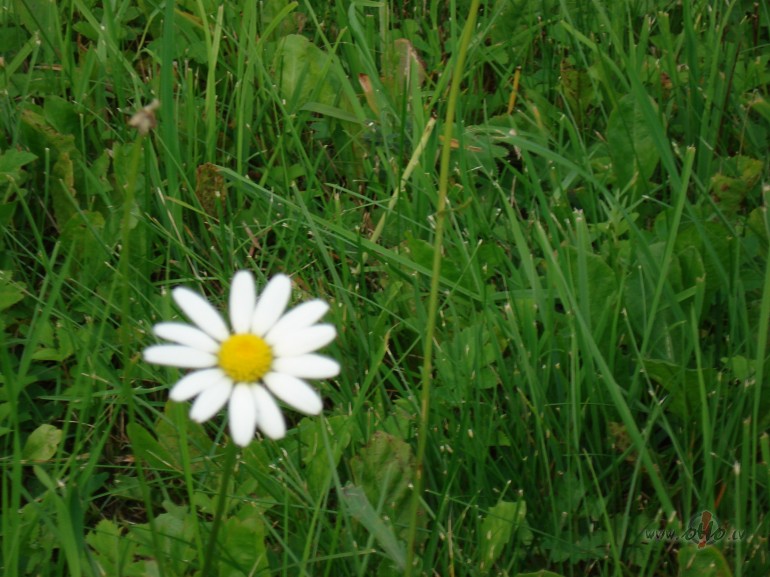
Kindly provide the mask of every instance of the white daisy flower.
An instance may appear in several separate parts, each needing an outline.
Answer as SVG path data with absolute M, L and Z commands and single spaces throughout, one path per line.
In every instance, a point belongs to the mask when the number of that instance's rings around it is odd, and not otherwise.
M 186 375 L 173 386 L 169 397 L 176 402 L 195 398 L 189 415 L 195 422 L 205 422 L 228 404 L 230 432 L 235 443 L 246 447 L 253 439 L 257 426 L 266 436 L 276 439 L 283 438 L 287 429 L 276 398 L 304 414 L 315 415 L 322 411 L 322 399 L 304 379 L 330 378 L 340 374 L 339 362 L 312 352 L 332 342 L 336 335 L 335 326 L 316 323 L 328 311 L 328 304 L 318 299 L 305 302 L 284 314 L 291 292 L 291 282 L 288 276 L 280 274 L 271 279 L 258 300 L 253 275 L 247 271 L 238 271 L 233 278 L 229 301 L 230 328 L 214 307 L 198 294 L 184 287 L 174 288 L 173 299 L 195 326 L 173 322 L 158 323 L 153 329 L 156 335 L 173 343 L 150 346 L 143 352 L 144 360 L 152 363 L 196 370 Z

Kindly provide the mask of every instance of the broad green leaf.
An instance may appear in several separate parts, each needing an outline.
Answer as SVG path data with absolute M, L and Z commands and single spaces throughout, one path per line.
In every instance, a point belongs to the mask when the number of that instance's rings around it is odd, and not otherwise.
M 77 211 L 76 188 L 77 176 L 82 156 L 76 145 L 75 138 L 72 134 L 60 132 L 46 116 L 46 111 L 31 106 L 21 110 L 21 130 L 24 139 L 31 151 L 41 158 L 50 158 L 52 169 L 51 191 L 54 217 L 58 226 L 63 227 Z
M 75 135 L 76 141 L 81 141 L 77 135 L 81 134 L 83 118 L 82 117 L 83 113 L 82 104 L 75 102 L 71 99 L 49 94 L 46 98 L 43 105 L 43 111 L 46 121 L 58 132 L 65 135 Z
M 144 166 L 145 149 L 141 148 L 139 152 L 140 157 L 138 162 L 139 170 L 134 173 L 132 167 L 134 160 L 134 156 L 136 152 L 133 143 L 121 144 L 113 144 L 111 153 L 113 158 L 112 166 L 114 171 L 114 179 L 120 185 L 116 191 L 121 193 L 128 182 L 134 182 L 134 191 L 139 198 L 146 186 Z M 131 206 L 131 217 L 129 221 L 129 227 L 133 230 L 141 219 L 137 206 Z M 123 203 L 122 197 L 119 202 Z
M 37 159 L 36 155 L 32 153 L 12 148 L 1 153 L 0 156 L 0 182 L 4 182 L 8 180 L 18 181 L 22 179 L 21 168 Z
M 759 94 L 755 94 L 749 104 L 752 110 L 756 112 L 761 116 L 768 122 L 770 122 L 770 100 L 763 97 Z
M 56 532 L 58 549 L 66 560 L 69 575 L 80 575 L 82 559 L 79 554 L 83 550 L 84 514 L 82 506 L 83 496 L 80 492 L 80 486 L 75 483 L 63 483 L 57 476 L 53 476 L 47 471 L 48 467 L 32 464 L 32 471 L 39 483 L 48 489 L 49 497 L 48 503 L 52 506 L 49 511 L 58 522 Z
M 265 543 L 266 530 L 265 523 L 260 515 L 256 515 L 247 509 L 248 515 L 243 518 L 233 517 L 228 518 L 223 524 L 221 538 L 223 543 L 226 543 L 226 555 L 221 558 L 217 575 L 221 577 L 245 577 L 249 575 L 270 574 L 267 550 Z
M 350 465 L 356 485 L 362 487 L 371 502 L 377 504 L 383 503 L 385 507 L 398 512 L 404 505 L 409 494 L 408 487 L 413 478 L 414 466 L 414 458 L 410 445 L 400 438 L 377 430 L 372 437 L 370 442 L 352 459 Z
M 303 36 L 291 34 L 282 38 L 277 47 L 274 64 L 276 71 L 280 78 L 280 91 L 286 101 L 290 111 L 299 109 L 309 101 L 312 101 L 331 106 L 337 103 L 339 92 L 335 76 L 331 72 L 331 57 Z
M 653 136 L 653 132 L 644 115 L 641 102 L 631 93 L 622 97 L 611 114 L 607 126 L 607 138 L 609 153 L 612 159 L 618 187 L 624 189 L 630 185 L 641 191 L 646 190 L 648 182 L 659 162 L 660 155 Z M 654 101 L 650 100 L 652 106 L 656 108 Z
M 140 425 L 136 423 L 129 423 L 127 427 L 127 432 L 134 452 L 137 458 L 141 458 L 149 464 L 151 468 L 161 471 L 178 470 L 178 456 L 169 452 L 169 450 L 164 446 L 148 431 Z
M 446 342 L 442 344 L 436 355 L 436 366 L 439 376 L 435 393 L 442 401 L 453 403 L 462 403 L 470 394 L 472 389 L 490 389 L 500 384 L 501 380 L 497 361 L 502 357 L 502 351 L 507 344 L 505 339 L 499 340 L 486 322 L 479 321 L 457 332 Z
M 756 374 L 756 360 L 740 355 L 736 355 L 732 357 L 724 357 L 720 359 L 732 373 L 732 377 L 740 381 L 747 381 Z
M 59 36 L 59 27 L 57 24 L 57 4 L 51 0 L 13 0 L 12 4 L 15 15 L 31 34 L 39 34 L 42 41 L 53 47 Z
M 5 67 L 4 74 L 5 78 L 0 79 L 0 87 L 5 91 L 7 84 L 6 79 L 11 78 L 17 71 L 19 65 L 14 65 L 21 56 L 22 62 L 25 56 L 28 56 L 29 52 L 26 46 L 31 41 L 36 40 L 29 34 L 13 19 L 8 19 L 0 25 L 0 53 L 5 54 Z M 12 59 L 8 57 L 9 54 L 14 55 Z
M 68 152 L 73 161 L 81 157 L 75 143 L 75 137 L 71 134 L 63 134 L 53 127 L 46 118 L 43 111 L 38 108 L 30 106 L 21 110 L 22 129 L 25 135 L 25 139 L 30 143 L 30 147 L 40 159 L 48 147 L 57 153 Z
M 0 229 L 5 230 L 9 224 L 12 220 L 16 211 L 17 206 L 20 202 L 17 200 L 10 200 L 10 201 L 0 204 Z M 9 183 L 9 187 L 11 186 Z
M 406 565 L 406 557 L 403 545 L 397 538 L 391 526 L 385 522 L 370 503 L 364 490 L 360 487 L 349 484 L 342 489 L 341 494 L 351 516 L 361 523 L 380 545 L 385 553 L 397 566 L 402 571 Z
M 74 353 L 74 345 L 72 336 L 70 333 L 71 327 L 51 322 L 41 323 L 36 325 L 36 334 L 38 341 L 38 347 L 33 353 L 31 358 L 35 360 L 52 361 L 58 362 L 62 361 L 70 356 Z
M 768 231 L 766 225 L 766 207 L 762 206 L 755 209 L 750 213 L 746 221 L 747 227 L 755 237 L 759 239 L 764 243 L 768 243 Z
M 96 560 L 105 575 L 139 575 L 138 569 L 132 561 L 135 545 L 131 539 L 124 538 L 123 532 L 117 524 L 110 520 L 104 518 L 85 536 L 85 542 L 89 545 Z
M 589 72 L 570 63 L 568 59 L 563 59 L 560 65 L 560 82 L 562 93 L 569 107 L 581 122 L 594 99 L 596 94 Z
M 514 532 L 526 522 L 526 502 L 522 500 L 515 502 L 501 500 L 489 510 L 481 525 L 479 549 L 480 553 L 479 566 L 480 571 L 484 574 L 488 573 L 494 564 L 501 556 L 510 542 Z
M 266 38 L 276 31 L 279 38 L 298 31 L 298 21 L 302 17 L 296 14 L 297 2 L 286 2 L 286 0 L 261 0 L 259 13 L 261 20 L 261 37 Z
M 87 210 L 73 211 L 67 221 L 61 223 L 61 241 L 75 256 L 75 263 L 72 270 L 84 273 L 91 282 L 95 282 L 101 279 L 110 269 L 106 263 L 109 250 L 105 245 L 104 236 L 106 229 L 105 217 L 99 212 Z
M 711 179 L 711 196 L 724 214 L 733 217 L 739 212 L 749 193 L 757 184 L 761 178 L 763 167 L 762 161 L 744 156 L 735 156 L 724 161 L 720 172 L 713 175 Z
M 86 541 L 91 547 L 100 552 L 109 554 L 112 553 L 114 546 L 114 540 L 121 538 L 122 531 L 113 521 L 106 519 L 102 519 L 96 526 L 86 537 Z
M 330 457 L 324 444 L 322 427 L 326 426 L 332 454 L 331 461 L 336 468 L 344 451 L 351 442 L 351 419 L 345 415 L 335 415 L 326 419 L 304 418 L 299 425 L 300 440 L 303 447 L 302 458 L 306 468 L 305 477 L 310 494 L 317 498 L 327 490 L 331 479 Z
M 360 119 L 353 113 L 338 107 L 320 103 L 312 102 L 308 102 L 303 106 L 303 110 L 316 113 L 325 116 L 338 119 L 344 122 L 360 125 Z
M 160 514 L 155 518 L 152 531 L 148 523 L 129 527 L 129 538 L 137 543 L 136 556 L 151 559 L 156 559 L 160 556 L 164 557 L 166 569 L 170 575 L 187 575 L 189 570 L 189 562 L 197 556 L 193 546 L 197 524 L 193 519 L 192 514 L 186 507 L 174 506 L 166 500 L 164 506 L 168 512 Z
M 585 287 L 585 294 L 579 294 L 579 304 L 584 308 L 583 313 L 586 319 L 589 320 L 594 331 L 595 338 L 599 338 L 598 327 L 606 326 L 608 317 L 613 314 L 618 298 L 618 285 L 615 273 L 602 256 L 584 251 L 582 255 L 579 248 L 570 246 L 565 249 L 569 257 L 569 264 L 573 287 Z
M 69 152 L 65 150 L 60 153 L 53 166 L 53 173 L 54 181 L 51 187 L 52 201 L 56 223 L 61 229 L 78 211 L 77 193 L 75 188 L 74 171 L 74 167 Z
M 391 409 L 388 415 L 382 423 L 381 429 L 390 434 L 404 438 L 409 438 L 413 429 L 416 425 L 417 419 L 416 410 L 412 400 L 405 398 L 398 398 L 393 401 Z
M 27 439 L 22 452 L 22 458 L 29 461 L 47 461 L 55 455 L 62 436 L 62 431 L 51 425 L 47 424 L 43 424 L 33 431 Z
M 25 284 L 16 282 L 12 280 L 13 275 L 12 271 L 0 270 L 0 311 L 7 309 L 23 299 L 25 295 Z
M 411 446 L 399 437 L 378 430 L 373 434 L 369 443 L 361 449 L 357 455 L 351 459 L 350 466 L 354 485 L 361 488 L 364 492 L 368 501 L 391 529 L 397 537 L 405 540 L 411 516 L 411 502 L 412 492 L 410 488 L 414 479 L 415 464 Z M 420 526 L 424 526 L 426 521 L 425 511 L 420 511 L 418 522 Z
M 416 264 L 431 271 L 432 269 L 434 252 L 434 248 L 432 244 L 422 239 L 416 237 L 408 231 L 405 234 L 406 239 L 405 243 L 410 257 Z M 476 286 L 471 277 L 464 273 L 466 269 L 462 267 L 460 263 L 448 258 L 443 258 L 441 264 L 441 276 L 446 280 L 448 284 L 461 286 L 470 290 L 475 290 Z
M 718 371 L 714 369 L 688 369 L 674 363 L 662 360 L 645 359 L 643 365 L 643 369 L 650 379 L 664 388 L 669 394 L 665 406 L 668 411 L 685 421 L 699 423 L 701 419 L 701 405 L 700 380 L 703 379 L 706 395 L 710 395 L 719 377 Z
M 40 502 L 36 500 L 21 507 L 18 511 L 14 511 L 14 518 L 11 525 L 19 534 L 14 536 L 20 539 L 16 542 L 20 545 L 19 552 L 26 557 L 25 564 L 25 575 L 42 575 L 50 571 L 51 557 L 54 548 L 58 548 L 58 540 L 57 529 L 54 523 L 50 522 L 50 514 L 48 509 L 40 507 Z
M 164 408 L 164 418 L 159 419 L 154 430 L 158 441 L 169 461 L 178 470 L 184 470 L 180 445 L 185 443 L 190 460 L 190 468 L 193 473 L 200 473 L 208 467 L 205 456 L 210 449 L 211 442 L 202 425 L 191 420 L 187 416 L 188 407 L 168 400 Z M 180 427 L 176 426 L 175 413 L 184 413 L 185 424 L 184 436 L 181 435 Z
M 649 348 L 653 356 L 673 361 L 675 359 L 674 340 L 674 333 L 677 328 L 681 330 L 679 319 L 682 313 L 680 303 L 673 299 L 661 299 L 654 315 L 652 309 L 660 264 L 662 263 L 665 250 L 665 242 L 654 242 L 648 246 L 649 260 L 643 252 L 638 254 L 638 265 L 631 267 L 629 275 L 625 282 L 624 303 L 631 324 L 639 334 L 644 334 L 649 323 L 655 324 L 651 333 L 652 339 Z M 679 258 L 672 258 L 668 271 L 667 280 L 673 292 L 680 292 L 682 284 L 682 274 Z
M 690 545 L 681 548 L 678 553 L 679 577 L 732 577 L 732 573 L 723 554 L 718 548 L 711 546 L 700 548 L 694 545 Z

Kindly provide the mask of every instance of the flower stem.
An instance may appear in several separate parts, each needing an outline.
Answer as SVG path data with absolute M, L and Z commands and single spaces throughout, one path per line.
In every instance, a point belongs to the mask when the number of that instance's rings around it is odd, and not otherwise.
M 411 577 L 414 563 L 418 518 L 424 482 L 423 475 L 423 468 L 428 430 L 428 422 L 432 373 L 432 361 L 434 334 L 438 307 L 438 297 L 441 267 L 443 235 L 444 229 L 451 154 L 452 130 L 455 119 L 457 100 L 462 79 L 465 59 L 475 27 L 480 0 L 472 0 L 467 19 L 463 29 L 453 71 L 444 125 L 443 144 L 441 154 L 434 243 L 431 282 L 428 304 L 427 321 L 424 340 L 424 350 L 421 377 L 421 406 L 413 497 L 411 505 L 409 529 L 407 541 L 407 562 L 404 577 Z
M 222 519 L 225 509 L 227 498 L 227 490 L 234 467 L 237 451 L 237 447 L 231 441 L 225 450 L 225 461 L 222 474 L 220 490 L 218 497 L 215 513 L 209 537 L 202 575 L 214 575 L 211 569 L 214 562 L 218 532 L 221 525 Z

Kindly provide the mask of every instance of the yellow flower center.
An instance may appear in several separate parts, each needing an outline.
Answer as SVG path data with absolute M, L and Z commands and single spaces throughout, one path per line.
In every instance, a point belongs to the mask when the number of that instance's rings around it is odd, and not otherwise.
M 237 334 L 230 337 L 222 344 L 218 355 L 219 365 L 234 382 L 255 382 L 262 378 L 270 369 L 273 358 L 272 349 L 264 340 L 254 334 Z

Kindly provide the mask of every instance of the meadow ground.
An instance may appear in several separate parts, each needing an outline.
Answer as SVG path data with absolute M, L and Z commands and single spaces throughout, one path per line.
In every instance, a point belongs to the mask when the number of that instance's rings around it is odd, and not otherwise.
M 770 332 L 770 162 L 770 7 L 766 2 L 635 0 L 278 1 L 0 0 L 0 574 L 15 576 L 520 576 L 766 577 L 770 572 L 768 507 L 770 475 Z M 336 326 L 337 338 L 321 352 L 340 362 L 339 376 L 311 381 L 324 401 L 323 413 L 307 416 L 283 406 L 288 429 L 282 440 L 259 436 L 242 448 L 232 443 L 226 410 L 200 425 L 189 418 L 190 403 L 169 401 L 169 389 L 186 371 L 147 363 L 141 352 L 159 341 L 151 329 L 159 321 L 188 320 L 171 297 L 173 287 L 188 286 L 225 311 L 233 275 L 252 270 L 259 291 L 278 272 L 292 277 L 292 306 L 318 297 L 332 305 L 323 320 Z

